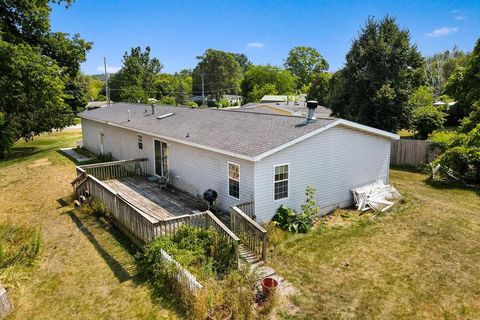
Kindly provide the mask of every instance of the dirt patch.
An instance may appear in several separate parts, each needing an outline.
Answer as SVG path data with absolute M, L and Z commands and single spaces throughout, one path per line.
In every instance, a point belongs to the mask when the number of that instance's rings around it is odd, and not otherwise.
M 47 158 L 43 158 L 33 161 L 34 162 L 26 167 L 30 168 L 35 168 L 37 167 L 50 165 L 53 163 Z

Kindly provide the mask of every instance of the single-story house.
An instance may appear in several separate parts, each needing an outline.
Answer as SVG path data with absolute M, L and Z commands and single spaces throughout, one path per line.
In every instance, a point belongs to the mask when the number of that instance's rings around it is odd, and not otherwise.
M 278 207 L 283 204 L 298 211 L 305 200 L 305 190 L 307 186 L 315 186 L 322 213 L 327 213 L 338 207 L 350 206 L 353 202 L 351 188 L 378 180 L 388 182 L 391 140 L 400 138 L 394 134 L 342 119 L 332 118 L 319 119 L 235 110 L 224 110 L 122 103 L 118 103 L 95 110 L 82 112 L 78 115 L 82 120 L 83 146 L 95 153 L 110 153 L 117 160 L 140 158 L 148 158 L 148 173 L 154 176 L 168 176 L 170 184 L 194 197 L 201 197 L 205 190 L 212 189 L 218 192 L 217 205 L 227 211 L 230 206 L 253 202 L 255 219 L 261 223 L 270 221 Z

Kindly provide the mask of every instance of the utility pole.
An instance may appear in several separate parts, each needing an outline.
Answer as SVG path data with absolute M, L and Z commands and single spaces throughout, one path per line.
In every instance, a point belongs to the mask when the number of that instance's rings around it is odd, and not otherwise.
M 110 95 L 109 80 L 109 76 L 107 72 L 107 68 L 106 59 L 104 56 L 104 68 L 106 84 L 106 89 L 107 105 L 110 105 Z
M 205 107 L 205 101 L 204 86 L 204 75 L 202 71 L 201 75 L 202 87 L 202 106 Z

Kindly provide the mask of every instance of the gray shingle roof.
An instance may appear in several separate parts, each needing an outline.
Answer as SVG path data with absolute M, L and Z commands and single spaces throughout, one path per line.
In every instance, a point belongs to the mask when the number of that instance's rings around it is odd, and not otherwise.
M 145 132 L 162 137 L 183 141 L 250 157 L 255 157 L 285 144 L 295 139 L 337 121 L 333 118 L 319 119 L 313 124 L 304 125 L 305 119 L 301 117 L 288 116 L 237 111 L 165 106 L 156 106 L 156 114 L 152 115 L 150 105 L 127 103 L 117 103 L 103 108 L 79 113 L 80 117 L 118 125 L 137 131 Z M 156 118 L 169 113 L 175 114 L 161 119 Z M 128 110 L 130 110 L 130 121 L 128 121 Z

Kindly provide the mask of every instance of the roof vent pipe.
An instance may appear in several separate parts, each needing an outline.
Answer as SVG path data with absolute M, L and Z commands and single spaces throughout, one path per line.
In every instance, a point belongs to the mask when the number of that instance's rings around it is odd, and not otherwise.
M 318 106 L 318 103 L 319 102 L 311 100 L 313 101 L 307 101 L 307 105 L 308 111 L 306 120 L 306 124 L 310 124 L 314 122 L 315 122 L 316 118 L 315 117 L 315 111 Z
M 130 110 L 127 110 L 128 116 L 128 121 L 130 121 L 131 120 L 130 115 Z

